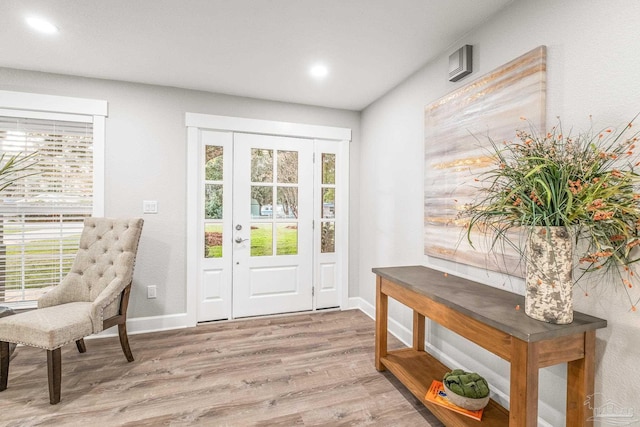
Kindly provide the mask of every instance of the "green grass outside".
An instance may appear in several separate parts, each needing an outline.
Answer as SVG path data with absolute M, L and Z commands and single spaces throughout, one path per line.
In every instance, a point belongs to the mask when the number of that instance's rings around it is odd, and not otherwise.
M 251 231 L 250 237 L 251 239 L 251 256 L 269 256 L 273 255 L 273 241 L 271 224 L 255 224 Z M 287 228 L 286 226 L 291 224 L 278 224 L 276 227 L 276 255 L 293 255 L 297 254 L 298 245 L 297 238 L 297 228 Z M 222 257 L 222 245 L 207 246 L 207 258 L 217 258 Z M 222 227 L 216 228 L 212 225 L 206 230 L 222 232 Z
M 61 254 L 69 258 L 64 260 L 63 275 L 67 273 L 71 266 L 78 247 L 79 235 L 66 237 L 63 242 L 63 247 L 60 251 L 60 241 L 56 239 L 35 240 L 26 243 L 24 250 L 24 256 L 26 260 L 24 270 L 24 281 L 22 275 L 22 245 L 5 245 L 6 254 L 5 281 L 4 285 L 8 289 L 21 289 L 24 283 L 24 288 L 29 289 L 43 288 L 58 283 L 60 276 L 59 258 Z

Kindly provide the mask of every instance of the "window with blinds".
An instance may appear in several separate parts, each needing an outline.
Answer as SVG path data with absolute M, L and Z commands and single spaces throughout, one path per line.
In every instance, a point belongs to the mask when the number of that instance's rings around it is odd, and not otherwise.
M 3 164 L 13 156 L 32 156 L 24 164 L 29 166 L 14 183 L 0 192 L 0 304 L 7 301 L 11 306 L 32 304 L 46 289 L 59 283 L 69 269 L 76 253 L 84 218 L 92 215 L 93 201 L 93 125 L 90 119 L 83 121 L 71 121 L 0 116 L 0 152 L 4 154 Z

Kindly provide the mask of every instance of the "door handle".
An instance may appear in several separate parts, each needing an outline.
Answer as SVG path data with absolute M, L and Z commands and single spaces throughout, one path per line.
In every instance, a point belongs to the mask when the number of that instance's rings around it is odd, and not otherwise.
M 243 241 L 247 241 L 250 239 L 242 239 L 241 237 L 237 237 L 235 240 L 235 242 L 239 244 L 245 242 Z

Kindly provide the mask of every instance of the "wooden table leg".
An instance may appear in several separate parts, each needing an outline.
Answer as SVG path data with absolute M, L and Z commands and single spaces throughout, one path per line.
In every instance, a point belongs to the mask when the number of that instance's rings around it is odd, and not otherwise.
M 538 363 L 537 356 L 538 354 L 537 343 L 529 343 L 512 337 L 512 348 L 510 366 L 510 394 L 509 427 L 535 427 L 539 424 L 537 422 L 538 410 Z M 577 424 L 566 424 L 569 425 L 579 425 Z
M 568 362 L 567 367 L 567 393 L 566 426 L 588 426 L 593 425 L 593 420 L 588 419 L 593 415 L 591 407 L 584 402 L 594 394 L 595 349 L 595 331 L 589 331 L 584 333 L 584 358 Z
M 413 349 L 417 351 L 424 351 L 425 337 L 425 318 L 426 317 L 414 310 L 413 315 Z
M 376 328 L 375 351 L 375 366 L 378 371 L 383 371 L 387 368 L 381 363 L 381 358 L 387 355 L 388 311 L 388 296 L 381 292 L 381 284 L 382 280 L 380 276 L 376 276 Z

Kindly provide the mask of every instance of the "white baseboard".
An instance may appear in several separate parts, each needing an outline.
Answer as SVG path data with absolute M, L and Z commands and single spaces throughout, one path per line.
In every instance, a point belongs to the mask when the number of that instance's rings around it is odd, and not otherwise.
M 171 315 L 144 317 L 127 319 L 127 333 L 131 335 L 169 330 L 186 328 L 192 326 L 188 321 L 188 317 L 186 313 L 180 313 Z M 117 336 L 118 334 L 116 326 L 103 331 L 99 334 L 87 337 L 87 339 L 94 337 L 102 337 Z

